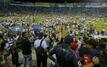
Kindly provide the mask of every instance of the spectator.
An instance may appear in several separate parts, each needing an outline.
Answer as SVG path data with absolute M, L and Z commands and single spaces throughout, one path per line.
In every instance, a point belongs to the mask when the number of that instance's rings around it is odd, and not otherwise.
M 78 42 L 77 40 L 78 49 L 78 51 L 81 47 L 83 43 L 83 39 L 81 38 L 79 38 Z
M 78 67 L 78 64 L 76 62 L 72 62 L 75 61 L 74 57 L 73 52 L 69 51 L 70 48 L 69 47 L 70 44 L 67 37 L 66 36 L 63 43 L 56 46 L 52 48 L 49 52 L 49 58 L 54 62 L 55 62 L 58 67 L 66 67 L 64 66 L 69 67 Z M 55 54 L 56 56 L 56 58 L 52 56 Z M 69 40 L 71 40 L 70 38 Z
M 19 59 L 18 50 L 17 52 L 16 44 L 14 42 L 11 46 L 10 51 L 12 55 L 12 61 L 13 67 L 15 64 L 15 67 L 19 67 Z
M 88 44 L 84 45 L 83 46 L 80 50 L 80 56 L 82 57 L 83 61 L 83 67 L 93 67 L 92 57 L 90 53 L 90 45 Z
M 37 67 L 47 67 L 47 54 L 46 54 L 48 50 L 48 48 L 47 50 L 48 46 L 46 42 L 43 38 L 43 33 L 41 33 L 38 35 L 38 39 L 36 41 L 35 39 L 34 46 L 36 51 L 37 63 Z
M 22 67 L 26 67 L 27 64 L 29 64 L 29 67 L 32 67 L 32 57 L 31 52 L 32 54 L 31 48 L 31 44 L 28 38 L 27 37 L 27 32 L 23 32 L 22 35 L 22 39 L 20 43 L 22 44 L 22 49 L 21 47 L 24 58 L 24 66 Z
M 76 38 L 74 36 L 73 41 L 72 43 L 71 41 L 71 47 L 73 50 L 77 50 L 78 46 Z
M 2 35 L 0 33 L 0 67 L 1 65 L 2 60 L 3 62 L 3 56 L 2 58 L 4 49 L 5 43 L 5 42 Z

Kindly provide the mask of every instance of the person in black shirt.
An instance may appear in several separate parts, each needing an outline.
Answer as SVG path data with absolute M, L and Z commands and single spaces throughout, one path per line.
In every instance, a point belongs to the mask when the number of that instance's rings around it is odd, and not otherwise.
M 75 62 L 73 61 L 76 61 L 74 56 L 73 53 L 74 52 L 69 51 L 72 49 L 69 48 L 70 44 L 70 42 L 72 39 L 70 38 L 65 37 L 63 42 L 62 43 L 55 46 L 48 52 L 50 53 L 47 53 L 49 58 L 54 62 L 56 63 L 56 66 L 61 67 L 66 67 L 64 66 L 69 67 L 78 67 L 78 64 Z M 53 57 L 53 55 L 56 55 L 56 58 Z M 69 40 L 70 40 L 70 41 L 69 41 Z
M 18 52 L 16 46 L 16 44 L 14 42 L 11 46 L 10 51 L 12 55 L 12 64 L 16 66 L 14 67 L 19 67 L 19 65 L 20 65 L 18 60 L 19 58 Z
M 1 62 L 3 59 L 2 55 L 3 55 L 4 48 L 5 44 L 5 42 L 3 38 L 2 34 L 0 34 L 0 65 L 1 67 Z
M 23 31 L 21 41 L 22 47 L 21 45 L 23 55 L 24 57 L 24 67 L 26 67 L 28 61 L 29 67 L 32 67 L 32 57 L 31 52 L 32 54 L 31 48 L 31 44 L 28 38 L 27 39 L 27 34 L 28 33 L 24 32 Z

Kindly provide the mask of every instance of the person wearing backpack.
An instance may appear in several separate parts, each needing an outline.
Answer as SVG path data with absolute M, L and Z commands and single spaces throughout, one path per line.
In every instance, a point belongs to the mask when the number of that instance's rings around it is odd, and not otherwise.
M 48 47 L 46 42 L 43 38 L 43 33 L 41 33 L 38 35 L 38 39 L 36 41 L 35 39 L 34 46 L 36 52 L 37 62 L 37 67 L 47 67 L 47 55 Z
M 55 67 L 66 67 L 64 66 L 69 67 L 78 67 L 78 65 L 79 64 L 75 63 L 74 55 L 73 57 L 73 51 L 72 53 L 70 46 L 69 48 L 70 44 L 71 39 L 69 39 L 70 41 L 68 41 L 68 38 L 66 36 L 64 39 L 64 42 L 53 47 L 49 52 L 50 53 L 47 53 L 49 57 L 52 61 L 56 63 Z M 56 55 L 56 59 L 54 56 L 52 55 Z

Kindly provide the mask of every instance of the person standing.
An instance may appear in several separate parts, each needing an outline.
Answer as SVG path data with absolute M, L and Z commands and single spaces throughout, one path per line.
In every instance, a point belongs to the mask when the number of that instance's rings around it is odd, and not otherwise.
M 78 51 L 80 49 L 83 43 L 84 43 L 82 38 L 79 38 L 77 42 L 78 47 Z
M 15 43 L 13 43 L 12 45 L 11 43 L 10 52 L 12 55 L 12 62 L 13 66 L 18 67 L 19 67 L 20 63 L 19 65 L 19 57 L 17 48 Z
M 2 35 L 0 33 L 0 67 L 1 67 L 1 63 L 3 60 L 3 54 L 4 50 L 5 42 Z
M 68 36 L 66 36 L 61 44 L 58 44 L 52 48 L 49 52 L 50 53 L 47 53 L 49 58 L 56 64 L 52 66 L 59 67 L 66 67 L 64 66 L 69 67 L 79 67 L 75 56 L 74 55 L 73 51 L 72 53 L 70 46 L 69 48 L 70 44 L 70 43 L 72 39 L 67 37 Z M 52 56 L 54 55 L 57 57 Z M 69 41 L 68 42 L 68 40 L 69 40 Z
M 34 46 L 36 52 L 37 62 L 37 67 L 47 67 L 47 54 L 46 54 L 48 51 L 47 47 L 48 48 L 46 41 L 43 39 L 43 33 L 41 33 L 38 35 L 38 39 L 36 41 L 35 39 Z
M 31 52 L 32 54 L 31 48 L 31 44 L 27 36 L 27 34 L 28 33 L 24 32 L 22 34 L 22 39 L 20 43 L 22 44 L 21 47 L 24 58 L 24 66 L 22 67 L 26 67 L 27 63 L 29 64 L 29 67 L 32 67 L 32 57 Z

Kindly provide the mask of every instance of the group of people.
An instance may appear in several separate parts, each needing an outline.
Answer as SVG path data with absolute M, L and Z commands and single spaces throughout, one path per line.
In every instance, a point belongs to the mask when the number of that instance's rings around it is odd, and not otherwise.
M 73 37 L 69 35 L 64 38 L 61 39 L 61 41 L 56 41 L 57 43 L 56 45 L 52 45 L 52 47 L 48 47 L 53 43 L 51 42 L 49 42 L 51 38 L 50 39 L 45 35 L 42 34 L 44 33 L 39 33 L 39 34 L 36 40 L 35 39 L 33 46 L 32 44 L 28 38 L 27 35 L 29 35 L 25 32 L 23 32 L 21 37 L 19 37 L 17 41 L 13 42 L 10 41 L 6 43 L 6 41 L 5 43 L 2 36 L 1 38 L 1 42 L 0 40 L 1 48 L 1 56 L 3 56 L 3 54 L 5 58 L 5 62 L 8 63 L 9 63 L 8 60 L 9 60 L 8 58 L 11 53 L 12 57 L 12 64 L 16 66 L 17 67 L 20 65 L 19 60 L 18 49 L 21 49 L 22 51 L 24 63 L 23 64 L 24 66 L 22 67 L 26 67 L 27 64 L 29 64 L 29 67 L 32 67 L 32 47 L 36 48 L 35 49 L 37 60 L 36 58 L 37 62 L 37 67 L 47 67 L 47 59 L 48 57 L 56 64 L 51 66 L 63 67 L 67 66 L 67 67 L 71 66 L 76 67 L 80 67 L 84 66 L 84 67 L 88 65 L 89 67 L 93 67 L 93 65 L 97 65 L 97 67 L 101 65 L 99 65 L 100 61 L 99 59 L 101 55 L 101 53 L 98 47 L 97 48 L 91 47 L 93 46 L 88 43 L 83 42 L 83 39 L 79 38 L 79 40 L 76 40 L 75 37 Z M 52 37 L 52 40 L 54 41 L 55 37 Z M 4 52 L 8 52 L 4 55 L 3 52 Z M 19 45 L 21 45 L 20 47 L 16 47 Z M 52 56 L 55 54 L 56 57 Z M 5 45 L 8 44 L 8 46 Z
M 1 30 L 0 35 L 0 64 L 2 65 L 3 58 L 4 56 L 5 63 L 9 65 L 8 66 L 14 66 L 18 67 L 22 64 L 20 63 L 19 62 L 19 57 L 20 55 L 18 54 L 21 49 L 23 56 L 23 67 L 25 67 L 28 65 L 30 66 L 28 67 L 33 67 L 32 62 L 32 52 L 33 48 L 35 50 L 37 63 L 35 62 L 37 67 L 47 67 L 47 60 L 48 58 L 51 59 L 54 64 L 53 63 L 49 66 L 54 67 L 93 67 L 101 67 L 100 64 L 100 63 L 102 60 L 103 53 L 102 50 L 95 39 L 92 38 L 94 37 L 86 37 L 89 36 L 91 34 L 98 34 L 98 33 L 94 28 L 90 28 L 92 27 L 91 24 L 95 21 L 98 21 L 95 19 L 92 20 L 92 19 L 88 17 L 89 18 L 83 17 L 79 17 L 73 18 L 73 17 L 69 19 L 70 16 L 65 17 L 55 15 L 51 16 L 50 16 L 46 19 L 42 21 L 40 22 L 42 23 L 36 23 L 36 24 L 41 26 L 41 31 L 36 31 L 30 27 L 35 24 L 34 23 L 28 24 L 24 23 L 27 21 L 23 21 L 22 17 L 21 20 L 14 20 L 14 19 L 3 22 L 7 24 L 3 24 L 0 26 L 3 26 L 5 30 Z M 13 32 L 10 27 L 15 25 L 17 28 L 17 26 L 25 28 L 24 29 L 24 30 L 16 32 L 17 31 Z M 68 31 L 65 37 L 63 30 L 67 30 Z M 10 54 L 11 55 L 11 59 L 12 65 L 11 64 L 9 58 Z M 89 20 L 87 23 L 83 20 Z M 82 21 L 79 23 L 78 19 Z M 103 35 L 104 35 L 104 31 L 103 33 L 99 33 Z M 71 20 L 72 21 L 67 21 L 67 20 Z M 29 18 L 28 16 L 27 20 Z M 70 29 L 71 27 L 72 29 L 72 30 Z M 90 25 L 88 25 L 89 23 Z

